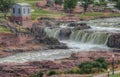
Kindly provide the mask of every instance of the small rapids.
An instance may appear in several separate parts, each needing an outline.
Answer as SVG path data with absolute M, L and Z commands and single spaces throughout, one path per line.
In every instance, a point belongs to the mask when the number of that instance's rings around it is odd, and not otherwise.
M 110 38 L 111 33 L 120 33 L 120 18 L 108 18 L 104 19 L 100 19 L 92 20 L 86 22 L 91 28 L 92 29 L 78 30 L 72 30 L 72 27 L 71 30 L 72 31 L 69 38 L 70 39 L 64 40 L 60 40 L 59 38 L 60 30 L 64 28 L 69 28 L 66 25 L 68 24 L 60 25 L 62 26 L 58 28 L 54 28 L 52 29 L 47 27 L 46 29 L 45 27 L 45 31 L 46 33 L 49 37 L 53 37 L 59 39 L 59 41 L 66 44 L 70 49 L 62 49 L 48 50 L 44 50 L 28 52 L 19 53 L 8 57 L 2 58 L 0 58 L 0 63 L 11 62 L 16 62 L 21 63 L 30 61 L 34 61 L 51 60 L 60 59 L 69 57 L 72 53 L 78 52 L 89 51 L 101 51 L 106 50 L 104 51 L 108 51 L 112 50 L 108 47 L 107 47 L 106 43 L 107 43 L 109 36 Z

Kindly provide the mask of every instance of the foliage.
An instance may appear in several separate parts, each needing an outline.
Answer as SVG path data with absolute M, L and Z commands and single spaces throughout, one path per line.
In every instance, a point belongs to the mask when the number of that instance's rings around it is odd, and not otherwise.
M 0 10 L 4 15 L 5 19 L 7 15 L 7 14 L 10 10 L 10 9 L 14 3 L 16 1 L 12 0 L 0 0 Z
M 106 6 L 107 4 L 106 0 L 98 0 L 100 1 L 99 4 L 101 6 Z
M 100 63 L 102 65 L 101 68 L 105 69 L 109 68 L 107 66 L 107 64 L 104 58 L 101 57 L 101 58 L 96 59 L 96 62 Z
M 67 73 L 74 74 L 79 74 L 80 70 L 78 67 L 73 67 L 71 70 L 67 71 Z
M 82 2 L 82 6 L 84 9 L 84 14 L 86 12 L 88 7 L 89 7 L 90 4 L 94 3 L 94 0 L 79 0 Z
M 94 61 L 92 62 L 84 62 L 79 65 L 80 71 L 80 73 L 84 74 L 84 73 L 88 74 L 97 72 L 101 72 L 102 69 L 107 69 L 107 64 L 104 58 L 99 58 Z
M 116 6 L 120 11 L 120 0 L 117 0 L 116 5 Z
M 55 0 L 55 4 L 62 5 L 63 4 L 63 0 Z
M 0 32 L 5 33 L 11 33 L 9 29 L 5 28 L 4 26 L 0 26 Z
M 64 0 L 64 9 L 65 11 L 69 11 L 71 13 L 76 6 L 78 1 L 79 0 Z
M 48 7 L 52 6 L 53 8 L 53 4 L 56 2 L 53 0 L 47 0 L 47 5 Z
M 41 72 L 40 72 L 36 75 L 29 76 L 32 77 L 43 77 L 43 73 Z
M 91 62 L 84 62 L 80 64 L 79 67 L 81 69 L 80 73 L 83 73 L 81 74 L 85 73 L 89 74 L 93 72 L 92 71 L 93 66 Z
M 57 72 L 53 70 L 51 71 L 50 71 L 46 74 L 49 76 L 57 74 Z

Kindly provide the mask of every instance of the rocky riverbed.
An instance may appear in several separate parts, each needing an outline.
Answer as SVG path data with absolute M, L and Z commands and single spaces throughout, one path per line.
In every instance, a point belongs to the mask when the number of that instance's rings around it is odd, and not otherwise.
M 115 56 L 115 62 L 117 63 L 119 61 L 120 57 L 120 53 L 119 52 L 115 52 L 99 51 L 91 51 L 87 52 L 82 52 L 70 54 L 72 55 L 68 58 L 58 60 L 50 61 L 35 61 L 31 62 L 19 63 L 1 63 L 0 66 L 0 77 L 17 77 L 15 76 L 22 77 L 29 77 L 31 75 L 35 74 L 40 71 L 56 70 L 63 70 L 61 71 L 69 70 L 74 67 L 85 61 L 93 61 L 93 60 L 98 58 L 100 57 L 104 57 L 106 61 L 111 63 L 112 61 L 112 57 L 111 57 L 113 53 Z M 77 77 L 77 75 L 74 76 Z
M 119 23 L 119 18 L 112 18 L 110 19 L 101 19 L 86 21 L 67 23 L 59 24 L 61 23 L 56 23 L 49 21 L 42 22 L 42 24 L 39 20 L 39 24 L 34 24 L 32 28 L 29 30 L 30 34 L 22 33 L 16 34 L 18 35 L 12 34 L 0 34 L 1 35 L 0 40 L 1 49 L 0 54 L 1 52 L 0 57 L 4 57 L 5 58 L 0 58 L 0 76 L 3 77 L 17 77 L 15 76 L 22 77 L 28 77 L 33 74 L 35 74 L 40 71 L 46 71 L 54 69 L 57 70 L 61 70 L 63 71 L 68 70 L 76 66 L 85 61 L 92 61 L 100 57 L 104 57 L 105 58 L 107 62 L 111 62 L 112 58 L 111 57 L 114 52 L 115 56 L 115 60 L 116 64 L 120 59 L 119 46 L 120 40 L 119 42 L 120 37 L 119 36 L 120 30 L 118 27 L 120 26 Z M 27 52 L 27 51 L 31 51 L 32 52 Z M 117 48 L 119 49 L 114 49 Z M 63 50 L 58 50 L 61 49 Z

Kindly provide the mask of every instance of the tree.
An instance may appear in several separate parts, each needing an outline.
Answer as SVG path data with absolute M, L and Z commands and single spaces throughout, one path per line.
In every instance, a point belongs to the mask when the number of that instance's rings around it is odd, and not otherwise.
M 54 6 L 54 2 L 55 4 L 54 0 L 47 0 L 47 6 L 48 6 L 53 8 Z
M 84 9 L 84 14 L 85 14 L 90 4 L 94 3 L 94 0 L 79 0 L 82 2 L 82 6 Z
M 116 6 L 120 11 L 120 0 L 117 0 L 116 2 Z
M 63 4 L 63 0 L 55 0 L 55 4 L 62 5 Z
M 64 0 L 64 9 L 65 11 L 69 11 L 71 13 L 76 6 L 78 1 L 79 0 Z
M 106 0 L 99 0 L 99 5 L 102 6 L 106 6 L 107 4 Z
M 13 0 L 0 0 L 0 10 L 4 15 L 5 19 L 7 15 L 7 14 L 10 10 L 15 1 Z

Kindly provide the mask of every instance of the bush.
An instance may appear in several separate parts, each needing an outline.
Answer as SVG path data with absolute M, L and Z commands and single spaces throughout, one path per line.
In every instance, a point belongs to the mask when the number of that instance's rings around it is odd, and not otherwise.
M 78 67 L 73 67 L 71 70 L 67 71 L 67 73 L 74 74 L 79 74 L 80 70 Z
M 32 77 L 43 77 L 44 74 L 41 72 L 40 72 L 36 75 L 29 76 Z
M 53 70 L 51 71 L 50 71 L 46 74 L 49 76 L 58 74 L 57 73 L 57 72 Z
M 108 65 L 104 58 L 100 57 L 101 58 L 96 59 L 96 62 L 100 63 L 102 65 L 101 68 L 106 69 L 108 68 Z
M 84 62 L 79 65 L 80 71 L 79 73 L 84 74 L 88 74 L 93 73 L 100 72 L 105 69 L 105 71 L 108 67 L 108 65 L 104 58 L 99 58 L 94 61 L 92 62 Z
M 80 73 L 83 74 L 85 73 L 88 74 L 92 73 L 92 69 L 93 67 L 92 62 L 84 62 L 80 64 L 79 66 L 80 70 L 81 68 Z

